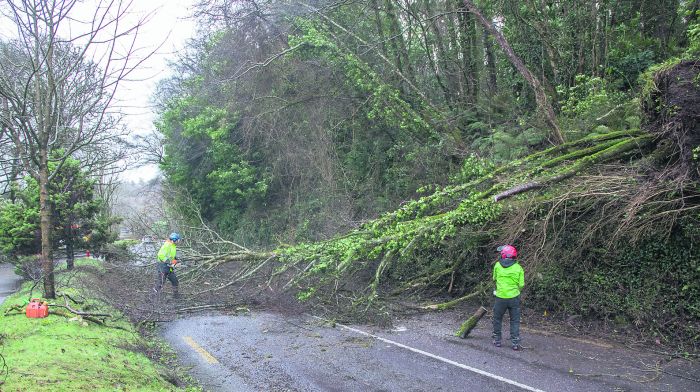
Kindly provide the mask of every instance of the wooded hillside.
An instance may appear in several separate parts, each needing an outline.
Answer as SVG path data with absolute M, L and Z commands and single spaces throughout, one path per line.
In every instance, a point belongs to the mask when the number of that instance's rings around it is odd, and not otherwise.
M 523 265 L 528 273 L 528 307 L 607 321 L 624 328 L 638 329 L 644 338 L 689 339 L 696 346 L 700 312 L 700 259 L 691 245 L 698 241 L 698 145 L 700 27 L 697 0 L 571 1 L 510 0 L 490 1 L 245 1 L 211 0 L 199 2 L 197 18 L 204 27 L 187 52 L 174 62 L 179 75 L 162 84 L 157 98 L 162 111 L 158 125 L 166 151 L 159 159 L 175 203 L 196 223 L 201 218 L 224 237 L 253 248 L 276 249 L 277 276 L 289 278 L 282 286 L 295 292 L 298 298 L 353 311 L 384 310 L 385 299 L 408 296 L 454 298 L 486 292 L 495 245 L 509 242 L 521 249 Z M 237 249 L 229 260 L 247 259 L 248 251 Z M 269 253 L 252 257 L 267 263 Z

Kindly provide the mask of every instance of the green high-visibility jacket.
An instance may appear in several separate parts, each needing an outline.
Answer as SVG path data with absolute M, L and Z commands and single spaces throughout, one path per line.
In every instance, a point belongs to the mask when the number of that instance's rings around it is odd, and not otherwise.
M 503 259 L 495 263 L 493 270 L 493 279 L 496 283 L 496 297 L 506 299 L 517 297 L 524 286 L 524 269 L 513 259 Z
M 158 252 L 157 257 L 160 262 L 166 262 L 168 263 L 175 259 L 176 259 L 176 246 L 174 242 L 166 241 L 162 246 Z

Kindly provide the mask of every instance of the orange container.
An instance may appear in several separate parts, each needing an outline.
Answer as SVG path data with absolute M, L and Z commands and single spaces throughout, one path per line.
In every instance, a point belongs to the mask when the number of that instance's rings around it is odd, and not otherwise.
M 45 302 L 42 303 L 40 298 L 33 298 L 29 303 L 26 308 L 26 316 L 29 318 L 43 318 L 48 316 L 48 304 Z

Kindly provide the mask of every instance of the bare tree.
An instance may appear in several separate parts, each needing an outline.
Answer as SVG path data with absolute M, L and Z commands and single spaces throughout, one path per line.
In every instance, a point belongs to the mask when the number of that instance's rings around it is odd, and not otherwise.
M 55 297 L 51 241 L 51 214 L 49 200 L 49 185 L 68 157 L 81 155 L 80 153 L 97 147 L 114 145 L 124 135 L 118 126 L 120 116 L 115 104 L 115 91 L 119 85 L 150 53 L 140 54 L 136 41 L 143 18 L 125 27 L 125 18 L 132 3 L 115 0 L 96 0 L 89 16 L 83 20 L 86 6 L 79 0 L 42 1 L 38 0 L 7 0 L 3 9 L 4 16 L 13 21 L 17 30 L 16 39 L 7 44 L 11 56 L 0 57 L 0 96 L 4 101 L 2 122 L 13 145 L 17 148 L 24 170 L 38 181 L 40 188 L 41 263 L 44 277 L 44 295 L 49 298 Z M 56 167 L 49 172 L 49 163 Z
M 165 152 L 164 147 L 163 136 L 155 132 L 152 132 L 147 134 L 135 136 L 135 142 L 132 147 L 138 154 L 140 159 L 138 164 L 161 164 L 164 160 Z

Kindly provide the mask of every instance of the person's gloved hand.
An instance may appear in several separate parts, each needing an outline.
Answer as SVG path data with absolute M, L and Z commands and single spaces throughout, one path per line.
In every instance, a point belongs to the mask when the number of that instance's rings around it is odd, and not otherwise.
M 171 265 L 174 266 L 178 263 L 178 260 L 177 259 L 173 259 L 171 262 Z

